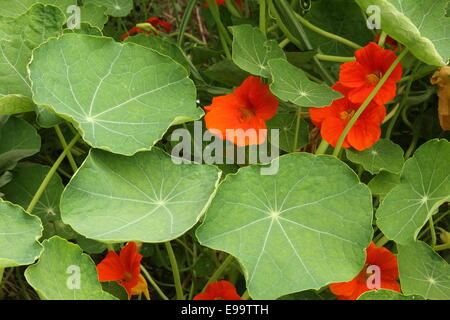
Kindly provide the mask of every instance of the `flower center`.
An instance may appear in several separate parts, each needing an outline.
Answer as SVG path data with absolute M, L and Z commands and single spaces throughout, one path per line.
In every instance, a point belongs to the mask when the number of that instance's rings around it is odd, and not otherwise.
M 213 299 L 215 300 L 225 300 L 221 297 L 217 297 L 215 298 Z
M 130 282 L 132 279 L 132 275 L 131 273 L 126 271 L 123 276 L 122 281 L 126 282 Z
M 376 84 L 378 83 L 382 76 L 381 72 L 379 71 L 375 71 L 375 72 L 366 76 L 367 80 L 371 85 Z
M 346 121 L 350 120 L 353 116 L 355 114 L 355 110 L 347 110 L 345 111 L 341 111 L 339 115 L 341 120 Z
M 251 110 L 246 108 L 241 108 L 240 111 L 241 111 L 241 115 L 240 119 L 243 121 L 245 121 L 251 119 L 255 117 L 255 113 Z

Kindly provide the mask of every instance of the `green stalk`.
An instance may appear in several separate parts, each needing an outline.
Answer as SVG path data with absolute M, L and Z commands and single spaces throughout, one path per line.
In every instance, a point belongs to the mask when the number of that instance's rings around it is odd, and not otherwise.
M 432 217 L 429 218 L 429 222 L 431 237 L 431 246 L 432 248 L 436 246 L 437 241 L 435 229 L 433 219 Z
M 66 149 L 67 147 L 67 143 L 63 134 L 58 124 L 54 127 L 63 149 Z M 75 161 L 71 152 L 69 151 L 68 155 L 67 153 L 67 158 L 74 173 L 75 172 L 79 169 L 78 168 L 77 165 Z
M 149 273 L 143 265 L 140 266 L 142 272 L 153 287 L 158 293 L 163 300 L 169 300 L 169 299 L 163 292 L 153 279 Z
M 177 42 L 178 45 L 181 49 L 183 42 L 186 28 L 192 15 L 192 13 L 195 7 L 197 0 L 190 0 L 185 10 L 184 14 L 180 23 L 180 27 Z
M 402 58 L 405 56 L 409 49 L 404 49 L 401 53 L 392 64 L 373 90 L 363 103 L 358 109 L 354 115 L 350 120 L 346 126 L 339 139 L 335 149 L 333 155 L 337 157 L 341 150 L 343 142 L 344 142 L 345 138 L 350 130 L 375 96 L 379 90 L 384 84 Z
M 267 5 L 266 0 L 259 0 L 260 4 L 259 13 L 259 27 L 261 31 L 264 35 L 266 35 L 267 29 L 266 19 L 267 13 Z
M 80 134 L 77 134 L 67 146 L 62 153 L 55 162 L 46 176 L 31 201 L 26 211 L 29 213 L 33 213 L 32 212 L 39 200 L 46 188 L 51 179 L 64 159 L 70 151 L 70 150 L 80 138 Z
M 225 0 L 225 3 L 227 8 L 233 16 L 240 18 L 242 18 L 242 15 L 240 11 L 236 6 L 233 0 Z
M 380 47 L 384 47 L 385 41 L 387 37 L 387 34 L 383 31 L 382 30 L 378 44 Z
M 183 288 L 182 287 L 177 261 L 172 247 L 170 243 L 170 241 L 168 241 L 164 243 L 168 254 L 172 269 L 173 274 L 177 300 L 184 300 Z
M 228 256 L 222 263 L 218 268 L 213 274 L 205 285 L 202 291 L 203 292 L 205 291 L 209 284 L 210 284 L 218 280 L 219 278 L 225 270 L 232 262 L 234 258 L 232 255 L 228 255 Z
M 211 0 L 207 0 L 207 1 L 209 5 L 209 9 L 216 24 L 218 28 L 220 41 L 224 50 L 227 59 L 232 60 L 232 57 L 231 52 L 228 46 L 228 45 L 232 43 L 232 41 L 229 35 L 227 30 L 223 24 L 220 17 L 220 12 L 218 7 L 216 1 Z
M 375 243 L 376 247 L 381 247 L 385 245 L 386 243 L 390 241 L 391 240 L 386 237 L 386 236 L 382 235 L 384 236 Z
M 433 248 L 436 251 L 440 251 L 448 249 L 450 249 L 450 243 L 445 243 L 447 244 L 438 245 Z
M 315 155 L 326 154 L 326 152 L 329 146 L 329 143 L 323 139 L 322 140 L 317 149 L 315 153 Z
M 296 125 L 294 142 L 293 147 L 294 152 L 297 148 L 299 135 L 300 133 L 301 115 L 301 111 L 303 109 L 299 106 L 297 110 L 296 116 Z
M 341 63 L 356 61 L 356 58 L 354 57 L 349 57 L 337 56 L 321 54 L 317 53 L 315 56 L 317 59 L 325 61 L 338 62 L 343 62 Z
M 335 40 L 355 49 L 359 49 L 363 48 L 359 45 L 349 40 L 342 37 L 326 31 L 314 25 L 300 15 L 296 13 L 295 15 L 296 19 L 306 27 L 315 32 L 322 35 L 322 36 Z

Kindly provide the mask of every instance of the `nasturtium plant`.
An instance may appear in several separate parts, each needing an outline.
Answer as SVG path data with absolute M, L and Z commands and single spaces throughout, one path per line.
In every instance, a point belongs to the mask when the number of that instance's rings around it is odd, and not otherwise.
M 0 300 L 288 300 L 288 305 L 300 300 L 450 300 L 450 133 L 446 124 L 449 112 L 450 7 L 446 0 L 95 0 L 0 0 Z M 194 304 L 181 310 L 181 314 L 199 315 Z M 180 317 L 179 307 L 170 309 Z

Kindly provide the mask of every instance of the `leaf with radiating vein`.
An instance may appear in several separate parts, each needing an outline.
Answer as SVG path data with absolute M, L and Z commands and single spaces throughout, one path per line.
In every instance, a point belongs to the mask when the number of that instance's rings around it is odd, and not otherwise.
M 406 161 L 404 165 L 400 184 L 389 192 L 381 204 L 377 212 L 377 224 L 385 235 L 389 238 L 401 244 L 406 244 L 415 240 L 419 231 L 426 222 L 437 210 L 440 205 L 450 199 L 450 172 L 449 168 L 450 150 L 450 144 L 446 139 L 436 140 L 431 140 L 424 144 L 415 152 L 414 156 Z
M 450 56 L 450 18 L 445 16 L 448 0 L 359 0 L 355 0 L 365 12 L 369 6 L 378 6 L 380 10 L 382 30 L 391 37 L 404 45 L 419 59 L 428 64 L 439 66 L 446 64 Z
M 55 300 L 116 300 L 117 298 L 108 293 L 103 291 L 99 281 L 95 264 L 89 256 L 83 253 L 80 247 L 56 236 L 43 242 L 44 249 L 38 263 L 28 267 L 25 272 L 25 277 L 27 281 L 39 294 L 42 299 Z
M 131 0 L 83 0 L 84 4 L 92 3 L 101 6 L 107 7 L 106 14 L 116 17 L 122 17 L 126 16 L 130 13 L 133 8 L 133 1 Z
M 9 17 L 17 17 L 28 11 L 32 6 L 38 3 L 46 5 L 51 5 L 59 8 L 61 12 L 66 13 L 67 8 L 72 5 L 77 5 L 77 0 L 0 0 L 0 16 Z
M 41 139 L 34 127 L 22 119 L 11 117 L 0 129 L 0 172 L 14 168 L 18 161 L 39 152 L 41 144 Z
M 37 240 L 41 237 L 42 226 L 39 218 L 28 214 L 20 207 L 4 201 L 0 198 L 0 269 L 8 267 L 31 264 L 39 255 L 41 251 L 41 246 Z
M 433 249 L 423 242 L 419 241 L 406 246 L 402 245 L 398 246 L 398 263 L 402 292 L 409 295 L 414 294 L 420 295 L 427 299 L 450 300 L 450 265 L 436 253 Z
M 72 121 L 82 133 L 83 139 L 94 147 L 126 155 L 131 155 L 139 151 L 150 149 L 164 134 L 170 126 L 200 118 L 203 112 L 196 107 L 196 90 L 185 69 L 171 59 L 145 47 L 131 43 L 120 44 L 109 38 L 98 37 L 79 34 L 66 34 L 58 39 L 53 39 L 35 50 L 30 69 L 35 102 L 52 108 L 61 116 Z
M 194 164 L 175 164 L 172 158 L 159 149 L 155 147 L 152 151 L 139 153 L 131 157 L 126 157 L 92 149 L 87 159 L 66 188 L 61 199 L 61 213 L 64 222 L 71 225 L 77 232 L 91 239 L 120 242 L 134 240 L 145 242 L 161 242 L 177 238 L 194 226 L 202 215 L 214 191 L 220 175 L 217 167 Z
M 336 158 L 329 156 L 316 156 L 304 153 L 292 153 L 273 160 L 278 162 L 279 170 L 276 175 L 260 175 L 260 165 L 241 168 L 236 175 L 228 175 L 221 184 L 208 210 L 204 221 L 197 231 L 197 237 L 202 245 L 230 253 L 237 258 L 243 267 L 250 296 L 256 299 L 273 299 L 291 293 L 324 286 L 329 283 L 349 281 L 355 277 L 364 265 L 365 257 L 365 249 L 369 244 L 372 234 L 372 205 L 371 196 L 367 186 L 360 183 L 352 170 Z
M 398 145 L 387 139 L 381 139 L 371 147 L 362 151 L 358 151 L 353 149 L 346 149 L 347 158 L 354 163 L 361 164 L 363 168 L 372 174 L 376 174 L 383 170 L 396 174 L 400 173 L 404 162 L 403 153 L 403 149 Z
M 385 289 L 381 289 L 377 290 L 367 291 L 358 297 L 358 300 L 424 300 L 424 298 L 420 296 L 416 295 L 413 295 L 407 296 L 395 291 Z
M 325 85 L 318 84 L 309 80 L 302 70 L 292 65 L 284 59 L 273 59 L 268 62 L 273 81 L 270 86 L 271 91 L 280 99 L 294 103 L 294 104 L 306 107 L 322 107 L 331 105 L 332 101 L 343 96 L 338 92 Z
M 1 109 L 19 107 L 24 104 L 30 104 L 31 92 L 31 86 L 27 71 L 27 65 L 31 59 L 32 54 L 32 50 L 50 37 L 57 36 L 61 33 L 65 18 L 61 11 L 56 7 L 37 4 L 24 14 L 16 18 L 12 18 L 0 17 L 0 79 L 0 105 Z M 27 109 L 31 108 L 27 105 Z
M 279 58 L 285 58 L 285 54 L 276 41 L 267 39 L 263 33 L 257 28 L 250 25 L 241 25 L 232 27 L 231 28 L 234 37 L 233 42 L 233 51 L 232 58 L 234 63 L 242 69 L 254 75 L 261 76 L 267 78 L 271 76 L 270 71 L 267 64 L 269 60 Z

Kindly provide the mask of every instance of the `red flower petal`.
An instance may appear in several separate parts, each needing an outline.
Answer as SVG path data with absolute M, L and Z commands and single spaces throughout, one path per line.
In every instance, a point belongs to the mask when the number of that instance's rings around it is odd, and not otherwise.
M 197 294 L 194 298 L 194 300 L 242 300 L 240 296 L 237 293 L 235 286 L 231 283 L 224 280 L 214 282 L 209 284 L 204 293 Z
M 124 273 L 124 269 L 120 260 L 119 256 L 113 251 L 109 251 L 106 257 L 97 266 L 98 277 L 99 281 L 116 281 L 122 279 Z

